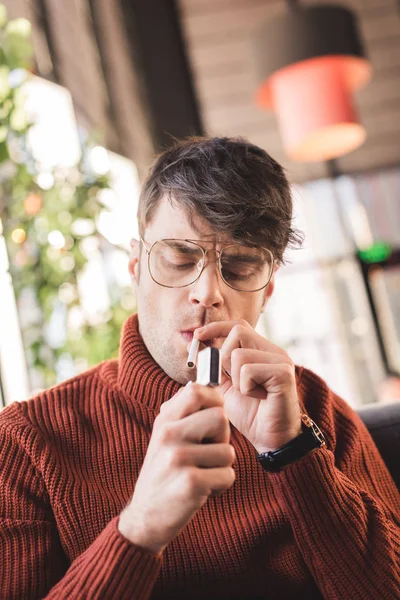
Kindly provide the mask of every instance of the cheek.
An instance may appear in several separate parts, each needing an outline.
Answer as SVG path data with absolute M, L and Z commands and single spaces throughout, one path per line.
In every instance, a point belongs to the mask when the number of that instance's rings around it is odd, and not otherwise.
M 176 289 L 166 288 L 155 283 L 147 272 L 142 270 L 141 274 L 140 285 L 137 286 L 137 292 L 138 306 L 143 312 L 150 313 L 157 319 L 175 318 L 184 313 L 185 304 L 188 304 L 187 292 L 185 295 L 182 290 Z
M 239 318 L 243 318 L 251 324 L 254 328 L 257 323 L 263 308 L 264 298 L 265 298 L 264 294 L 256 293 L 255 297 L 249 298 L 245 298 L 241 304 L 240 314 L 241 313 Z

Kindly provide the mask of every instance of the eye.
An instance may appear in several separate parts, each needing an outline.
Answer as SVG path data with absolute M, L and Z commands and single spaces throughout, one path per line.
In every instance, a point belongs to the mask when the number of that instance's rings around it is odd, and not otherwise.
M 252 276 L 254 274 L 253 271 L 247 273 L 242 271 L 243 272 L 237 272 L 224 268 L 222 270 L 222 274 L 225 280 L 245 280 Z

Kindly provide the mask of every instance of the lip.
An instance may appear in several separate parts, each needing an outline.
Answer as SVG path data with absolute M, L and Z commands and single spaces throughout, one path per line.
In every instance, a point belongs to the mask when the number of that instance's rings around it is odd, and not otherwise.
M 181 331 L 183 333 L 189 332 L 193 333 L 193 331 L 197 329 L 202 327 L 202 325 L 200 324 L 195 326 L 194 326 Z
M 185 330 L 180 332 L 184 339 L 187 341 L 191 342 L 193 338 L 193 333 L 196 328 L 193 329 L 187 330 Z
M 193 332 L 197 329 L 201 327 L 202 327 L 202 325 L 198 325 L 191 328 L 189 328 L 185 330 L 180 331 L 181 335 L 183 335 L 185 339 L 189 339 L 189 341 L 191 341 L 193 337 Z
M 191 343 L 193 338 L 193 332 L 195 328 L 193 330 L 189 330 L 183 331 L 180 332 L 186 343 Z M 214 338 L 210 339 L 201 341 L 201 343 L 204 347 L 208 346 L 212 346 L 215 345 L 217 338 Z

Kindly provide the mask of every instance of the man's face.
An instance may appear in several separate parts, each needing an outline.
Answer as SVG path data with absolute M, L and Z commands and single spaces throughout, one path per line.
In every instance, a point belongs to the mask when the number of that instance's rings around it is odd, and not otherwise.
M 268 298 L 272 293 L 274 284 L 272 279 L 266 288 L 257 292 L 239 292 L 227 286 L 220 276 L 216 262 L 216 253 L 210 252 L 207 256 L 206 265 L 200 277 L 195 283 L 183 288 L 165 288 L 154 282 L 149 273 L 147 265 L 147 255 L 144 249 L 139 254 L 139 241 L 132 242 L 133 253 L 129 267 L 136 289 L 139 325 L 139 329 L 148 350 L 154 359 L 170 377 L 182 384 L 194 379 L 195 372 L 186 366 L 189 345 L 193 336 L 192 331 L 196 328 L 214 321 L 238 320 L 244 319 L 255 326 Z M 153 217 L 144 234 L 144 239 L 148 250 L 154 242 L 163 239 L 185 239 L 196 240 L 205 249 L 219 249 L 227 244 L 232 243 L 232 239 L 223 233 L 216 235 L 200 217 L 194 219 L 195 231 L 190 225 L 183 210 L 176 203 L 173 207 L 167 199 L 163 199 L 157 208 Z M 212 340 L 211 345 L 221 348 L 224 338 Z

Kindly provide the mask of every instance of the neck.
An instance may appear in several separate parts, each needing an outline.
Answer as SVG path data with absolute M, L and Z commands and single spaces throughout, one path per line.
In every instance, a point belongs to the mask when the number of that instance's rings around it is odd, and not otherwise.
M 134 314 L 128 319 L 124 326 L 121 339 L 118 379 L 118 385 L 125 394 L 144 404 L 158 412 L 162 403 L 175 395 L 181 386 L 178 382 L 170 378 L 150 354 L 140 333 L 138 316 Z

